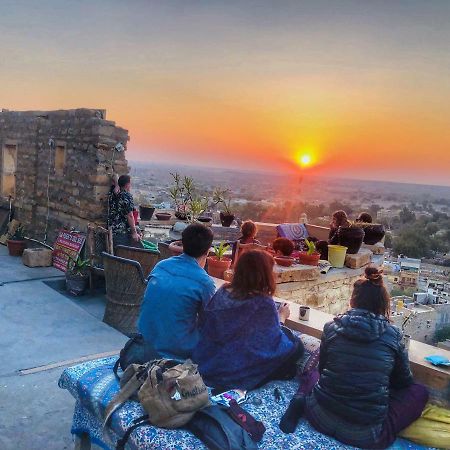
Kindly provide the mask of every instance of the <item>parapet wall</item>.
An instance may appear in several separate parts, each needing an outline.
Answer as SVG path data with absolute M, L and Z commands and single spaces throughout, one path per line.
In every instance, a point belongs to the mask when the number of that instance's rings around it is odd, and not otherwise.
M 52 243 L 59 229 L 63 227 L 85 230 L 88 222 L 104 222 L 107 214 L 106 195 L 110 186 L 112 170 L 120 174 L 128 173 L 129 169 L 125 157 L 126 144 L 129 139 L 128 131 L 115 125 L 116 122 L 105 120 L 105 110 L 87 109 L 76 109 L 72 110 L 15 112 L 3 110 L 0 114 L 0 205 L 7 208 L 11 194 L 15 218 L 26 224 L 27 236 Z

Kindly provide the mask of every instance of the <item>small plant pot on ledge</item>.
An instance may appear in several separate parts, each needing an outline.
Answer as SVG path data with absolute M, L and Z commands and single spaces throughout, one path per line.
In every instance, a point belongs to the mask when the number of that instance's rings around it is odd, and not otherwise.
M 300 252 L 299 255 L 299 263 L 304 265 L 317 266 L 319 263 L 320 258 L 321 254 L 319 252 L 315 252 L 311 254 L 309 254 L 306 252 Z
M 217 278 L 224 279 L 224 272 L 230 268 L 232 262 L 231 258 L 223 257 L 219 260 L 216 256 L 212 256 L 207 258 L 207 271 L 210 276 Z
M 340 227 L 338 231 L 338 235 L 339 245 L 347 247 L 347 254 L 356 254 L 360 250 L 365 234 L 363 228 L 355 226 L 357 227 Z
M 139 206 L 140 214 L 140 219 L 143 221 L 150 221 L 154 213 L 155 209 L 154 207 L 147 205 L 141 205 Z
M 226 227 L 230 227 L 235 218 L 235 215 L 233 214 L 227 214 L 223 212 L 220 212 L 220 219 L 222 226 Z
M 24 251 L 27 246 L 27 244 L 26 240 L 20 240 L 8 239 L 7 242 L 8 251 L 10 256 L 22 256 L 22 255 Z
M 88 286 L 89 276 L 88 274 L 73 273 L 67 270 L 66 275 L 66 289 L 70 294 L 75 296 L 79 296 L 83 295 L 86 291 Z
M 372 224 L 374 225 L 369 225 L 364 227 L 365 236 L 364 237 L 364 243 L 368 245 L 374 245 L 382 240 L 385 235 L 385 230 L 383 225 L 379 224 Z

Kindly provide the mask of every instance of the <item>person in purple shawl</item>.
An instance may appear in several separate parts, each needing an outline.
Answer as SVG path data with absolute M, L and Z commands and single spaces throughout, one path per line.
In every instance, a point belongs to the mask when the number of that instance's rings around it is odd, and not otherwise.
M 262 385 L 271 380 L 293 378 L 296 373 L 296 362 L 304 353 L 303 343 L 291 333 L 284 331 L 281 325 L 290 315 L 288 304 L 282 304 L 278 311 L 272 296 L 276 287 L 273 274 L 273 257 L 266 252 L 253 250 L 244 253 L 238 260 L 234 273 L 233 281 L 219 289 L 205 306 L 200 318 L 199 330 L 200 336 L 198 344 L 193 353 L 193 358 L 199 367 L 199 371 L 207 385 L 218 390 L 226 390 L 237 388 L 249 390 Z

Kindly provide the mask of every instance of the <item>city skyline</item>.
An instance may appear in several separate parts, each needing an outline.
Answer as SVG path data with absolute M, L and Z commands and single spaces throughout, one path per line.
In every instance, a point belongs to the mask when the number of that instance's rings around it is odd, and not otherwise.
M 272 2 L 254 1 L 220 3 L 188 1 L 155 2 L 137 1 L 66 1 L 44 0 L 38 3 L 30 1 L 1 1 L 0 30 L 2 37 L 0 85 L 0 107 L 19 110 L 88 107 L 107 109 L 107 118 L 130 130 L 129 160 L 187 163 L 191 165 L 221 166 L 305 172 L 320 175 L 417 183 L 450 185 L 450 134 L 448 123 L 450 108 L 450 59 L 449 44 L 450 1 L 363 2 L 359 1 Z

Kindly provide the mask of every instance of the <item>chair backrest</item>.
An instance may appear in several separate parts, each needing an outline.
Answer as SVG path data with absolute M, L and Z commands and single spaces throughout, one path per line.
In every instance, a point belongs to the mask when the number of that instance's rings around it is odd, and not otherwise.
M 238 260 L 240 256 L 247 251 L 252 250 L 262 250 L 264 251 L 268 249 L 268 246 L 256 243 L 250 243 L 244 244 L 237 241 L 236 244 L 236 249 L 234 261 L 234 266 Z
M 121 304 L 140 304 L 146 287 L 146 282 L 139 262 L 119 257 L 104 252 L 102 253 L 106 286 L 106 294 L 113 302 Z
M 113 242 L 111 230 L 95 224 L 88 224 L 87 228 L 86 249 L 86 257 L 91 260 L 92 265 L 97 268 L 103 267 L 102 254 L 104 252 L 113 254 Z
M 145 278 L 147 278 L 153 268 L 159 260 L 160 252 L 146 249 L 140 248 L 131 247 L 123 245 L 117 245 L 115 249 L 115 254 L 119 257 L 139 262 L 140 264 Z
M 161 260 L 169 258 L 173 256 L 172 252 L 169 249 L 169 244 L 164 242 L 159 242 L 158 245 L 158 249 L 160 253 L 159 260 Z

